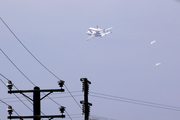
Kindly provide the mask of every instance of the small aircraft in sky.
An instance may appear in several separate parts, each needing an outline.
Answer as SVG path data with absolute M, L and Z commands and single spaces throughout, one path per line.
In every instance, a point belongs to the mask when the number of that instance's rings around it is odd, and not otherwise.
M 154 41 L 151 41 L 150 45 L 151 43 L 151 45 L 157 42 L 156 41 L 155 39 Z
M 113 33 L 111 31 L 112 27 L 111 27 L 107 29 L 102 29 L 98 28 L 98 25 L 97 28 L 92 28 L 91 26 L 87 32 L 88 36 L 89 35 L 91 36 L 86 39 L 88 40 L 95 37 L 102 37 L 110 33 Z
M 155 67 L 156 66 L 158 66 L 162 64 L 160 63 L 156 63 Z

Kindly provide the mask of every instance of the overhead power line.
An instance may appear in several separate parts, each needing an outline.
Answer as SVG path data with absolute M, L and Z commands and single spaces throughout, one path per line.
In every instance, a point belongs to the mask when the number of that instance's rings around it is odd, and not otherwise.
M 8 104 L 0 99 L 1 102 L 8 106 L 12 106 Z M 19 114 L 13 109 L 13 110 L 19 117 Z
M 64 98 L 71 97 L 70 95 L 64 96 L 58 96 L 56 95 L 60 93 L 55 93 L 51 95 L 51 98 L 56 99 L 60 98 Z M 16 98 L 17 97 L 8 97 L 6 98 L 0 98 L 0 99 L 5 100 L 12 100 Z M 83 96 L 82 94 L 77 94 L 79 95 L 74 94 L 72 95 L 76 97 Z M 71 91 L 71 93 L 81 93 L 81 91 Z M 64 92 L 60 94 L 63 95 L 68 93 L 69 94 L 68 92 Z M 16 101 L 7 101 L 10 102 L 18 102 Z M 23 97 L 18 97 L 21 98 L 25 98 Z M 52 97 L 55 96 L 57 97 Z M 46 99 L 48 98 L 43 98 Z M 30 97 L 32 97 L 31 95 Z M 24 101 L 25 101 L 25 100 L 24 99 Z
M 13 95 L 17 96 L 15 97 L 19 99 L 19 101 L 21 101 L 29 110 L 33 112 L 33 110 L 28 106 L 15 94 Z M 0 79 L 2 83 L 6 86 L 6 84 Z M 18 90 L 17 87 L 16 89 Z M 31 101 L 30 103 L 32 104 Z
M 1 49 L 0 50 L 3 54 L 13 65 L 26 79 L 30 82 L 31 82 L 31 85 L 32 83 L 35 87 L 36 85 L 23 73 L 17 66 L 7 55 L 8 54 L 4 54 L 6 53 Z
M 1 20 L 8 29 L 18 41 L 25 49 L 37 62 L 51 74 L 56 78 L 59 80 L 61 79 L 50 70 L 41 62 L 35 57 L 32 53 L 21 41 L 10 28 L 0 16 L 0 18 Z M 69 90 L 66 85 L 65 86 L 67 90 L 75 101 L 76 103 L 80 108 L 81 110 L 81 107 L 77 101 L 73 96 Z
M 10 98 L 2 98 L 0 99 L 7 100 L 8 103 L 17 102 L 21 102 L 19 100 L 15 99 L 17 97 L 14 97 Z M 68 98 L 72 96 L 69 95 L 67 96 L 56 97 L 52 97 L 50 98 L 54 100 L 55 99 Z M 79 97 L 84 95 L 72 95 L 75 97 Z M 50 99 L 48 98 L 44 98 L 44 100 Z M 29 100 L 24 100 L 24 99 L 21 101 L 27 101 Z M 22 99 L 23 98 L 25 97 L 18 97 Z M 56 101 L 56 103 L 57 103 L 57 102 Z
M 10 105 L 0 99 L 1 102 L 8 106 L 10 106 Z
M 14 94 L 21 102 L 33 112 L 34 111 L 30 109 L 18 96 Z M 58 105 L 61 106 L 61 105 L 48 96 L 47 95 L 48 98 Z M 7 79 L 8 78 L 3 75 L 1 73 L 0 75 L 6 79 L 8 81 L 10 80 L 8 79 Z M 71 120 L 71 118 L 66 110 L 65 111 L 66 113 L 69 117 Z M 7 85 L 0 79 L 5 86 Z M 41 110 L 40 112 L 44 115 L 45 115 Z M 14 85 L 17 90 L 19 89 Z M 30 100 L 25 97 L 28 101 Z M 43 94 L 45 95 L 44 91 Z M 17 66 L 17 68 L 18 68 L 18 67 Z M 20 70 L 20 69 L 19 68 L 19 70 Z M 27 77 L 26 76 L 26 78 L 27 78 Z M 32 104 L 32 103 L 31 102 L 31 104 Z
M 100 119 L 105 120 L 116 120 L 114 119 L 105 117 L 94 115 L 90 115 L 93 116 L 89 119 L 92 120 L 102 120 Z
M 91 94 L 89 95 L 94 97 L 106 99 L 117 101 L 129 103 L 141 105 L 153 107 L 164 109 L 172 110 L 176 111 L 180 111 L 180 107 L 173 106 L 167 105 L 156 103 L 155 103 L 144 101 L 132 99 L 121 97 L 109 95 L 99 93 L 91 92 L 90 92 Z M 97 95 L 92 95 L 92 94 L 96 94 Z
M 0 75 L 1 76 L 7 80 L 8 81 L 10 81 L 8 78 L 1 74 Z M 33 104 L 30 100 L 26 98 L 31 104 Z M 19 90 L 14 84 L 13 85 L 17 90 Z M 5 86 L 7 85 L 0 79 Z M 17 97 L 16 96 L 16 98 L 17 98 Z

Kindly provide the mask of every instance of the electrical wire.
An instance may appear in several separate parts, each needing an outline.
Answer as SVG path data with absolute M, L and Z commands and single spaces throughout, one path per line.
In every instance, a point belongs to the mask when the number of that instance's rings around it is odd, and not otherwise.
M 99 93 L 91 92 L 89 93 L 98 94 L 96 95 L 89 95 L 91 96 L 99 98 L 107 99 L 117 101 L 129 103 L 141 105 L 152 107 L 160 108 L 165 109 L 177 111 L 180 111 L 180 107 L 178 107 L 166 105 L 155 103 L 143 101 L 137 100 L 126 98 L 120 97 L 109 95 Z
M 66 98 L 72 97 L 70 96 L 62 96 L 60 97 L 50 97 L 53 99 Z M 10 98 L 5 98 L 7 99 L 11 99 L 11 101 L 6 101 L 9 103 L 16 102 L 20 102 L 17 100 L 13 100 Z M 73 95 L 76 97 L 82 96 L 84 95 Z M 44 98 L 44 100 L 50 99 L 48 98 Z M 29 101 L 27 100 L 22 100 L 25 101 Z M 23 98 L 24 98 L 24 97 L 23 96 Z
M 1 102 L 8 106 L 12 106 L 8 104 L 0 99 Z M 14 112 L 19 116 L 20 116 L 17 112 L 13 109 Z
M 22 72 L 16 65 L 7 55 L 8 54 L 4 54 L 6 53 L 1 49 L 0 50 L 9 61 L 14 65 L 16 69 L 18 69 L 19 72 L 30 82 L 35 86 L 35 84 Z M 47 95 L 48 98 L 58 105 L 60 105 L 52 99 L 48 96 Z M 46 94 L 44 93 L 43 93 L 44 95 Z M 5 78 L 8 80 L 6 77 Z M 67 111 L 66 112 L 68 115 Z M 69 117 L 71 118 L 70 115 Z M 2 75 L 2 74 L 1 73 L 1 75 Z M 3 77 L 4 77 L 4 76 L 3 75 Z M 43 112 L 43 114 L 44 114 L 44 113 Z
M 23 103 L 29 110 L 33 112 L 33 110 L 23 102 L 24 101 L 20 99 L 17 95 L 13 93 L 16 97 L 17 99 L 18 97 L 19 101 Z M 6 79 L 8 81 L 10 81 L 8 78 L 1 74 L 0 75 Z M 33 106 L 33 103 L 26 97 L 25 97 L 27 101 L 29 101 Z M 7 85 L 4 83 L 5 82 L 0 79 L 5 86 Z M 14 84 L 13 85 L 17 90 L 19 90 Z M 41 110 L 40 112 L 44 115 L 45 115 Z
M 1 74 L 0 75 L 1 76 L 7 80 L 8 81 L 10 81 L 8 78 Z M 33 104 L 29 99 L 25 97 L 29 102 L 33 105 Z M 18 90 L 19 90 L 14 84 L 13 86 Z M 6 86 L 6 84 L 1 80 L 4 85 Z M 32 111 L 32 110 L 31 109 L 31 111 Z
M 22 101 L 16 94 L 14 94 L 26 107 L 31 111 L 33 112 L 33 110 Z M 5 86 L 7 85 L 0 79 Z
M 8 29 L 18 41 L 25 49 L 37 62 L 51 74 L 56 78 L 59 80 L 62 80 L 60 78 L 51 71 L 41 62 L 35 57 L 32 53 L 21 41 L 10 28 L 0 16 L 0 18 L 1 20 Z M 72 97 L 80 108 L 81 110 L 81 107 L 77 101 L 70 92 L 66 85 L 65 86 L 66 88 Z
M 103 94 L 101 93 L 91 92 L 89 92 L 94 94 L 101 95 L 111 97 L 121 99 L 128 100 L 132 101 L 139 102 L 147 104 L 160 105 L 158 106 L 170 107 L 178 109 L 180 109 L 180 107 L 173 106 L 167 105 L 156 103 L 144 101 L 138 100 L 127 98 L 115 96 Z
M 12 106 L 8 104 L 0 99 L 1 102 L 8 106 Z
M 94 118 L 96 119 L 90 118 L 90 120 L 98 120 L 95 118 L 106 120 L 115 120 L 115 119 L 104 117 L 95 115 L 91 115 L 92 117 L 96 117 Z
M 21 102 L 33 112 L 21 99 L 15 94 L 14 94 Z M 49 97 L 49 99 L 50 99 L 55 103 L 60 106 L 62 106 L 60 104 L 53 100 L 53 99 Z M 68 115 L 71 120 L 72 120 L 72 119 L 66 110 L 65 111 L 67 115 Z M 5 86 L 7 85 L 0 79 Z M 41 112 L 41 113 L 45 115 L 45 114 Z M 2 75 L 1 73 L 0 75 Z M 7 80 L 8 80 L 8 79 L 7 78 Z M 16 88 L 17 90 L 17 87 Z
M 15 65 L 15 64 L 5 53 L 1 48 L 0 50 L 4 55 L 13 65 L 26 79 L 30 82 L 32 83 L 30 84 L 34 84 L 32 85 L 36 86 L 23 72 Z
M 9 97 L 7 98 L 0 98 L 0 99 L 5 100 L 11 99 L 10 100 L 17 98 L 15 97 Z M 61 98 L 72 97 L 70 96 L 63 96 L 59 97 L 50 97 L 54 99 L 58 98 Z M 71 91 L 71 93 L 75 93 L 80 92 L 82 91 Z M 66 93 L 70 94 L 68 92 L 64 92 L 60 94 L 68 94 Z M 55 95 L 58 96 L 56 95 L 60 93 L 55 93 L 50 96 L 53 96 Z M 77 96 L 84 96 L 82 95 L 72 95 L 76 97 Z M 23 98 L 25 97 L 21 97 L 19 98 Z M 15 102 L 17 101 L 13 101 L 11 102 Z M 48 98 L 43 98 L 46 99 Z M 30 97 L 32 97 L 31 95 Z

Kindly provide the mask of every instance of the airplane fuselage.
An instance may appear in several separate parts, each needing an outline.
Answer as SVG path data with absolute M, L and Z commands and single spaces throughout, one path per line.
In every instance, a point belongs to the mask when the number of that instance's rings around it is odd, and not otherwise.
M 87 32 L 88 35 L 95 35 L 97 37 L 102 37 L 103 34 L 103 30 L 98 28 L 93 28 L 91 26 Z
M 88 36 L 89 35 L 91 36 L 86 40 L 88 40 L 94 37 L 102 37 L 110 33 L 111 33 L 111 31 L 112 27 L 107 29 L 101 29 L 97 27 L 98 28 L 93 28 L 91 26 L 87 32 Z

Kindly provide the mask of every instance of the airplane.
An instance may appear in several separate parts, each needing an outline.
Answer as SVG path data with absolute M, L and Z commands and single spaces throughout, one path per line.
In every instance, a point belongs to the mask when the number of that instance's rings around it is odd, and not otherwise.
M 101 38 L 106 35 L 110 33 L 112 33 L 111 30 L 113 27 L 111 27 L 107 29 L 102 29 L 98 28 L 98 25 L 97 28 L 92 28 L 91 26 L 87 32 L 88 36 L 89 35 L 91 36 L 86 39 L 88 40 L 95 37 L 101 37 Z

